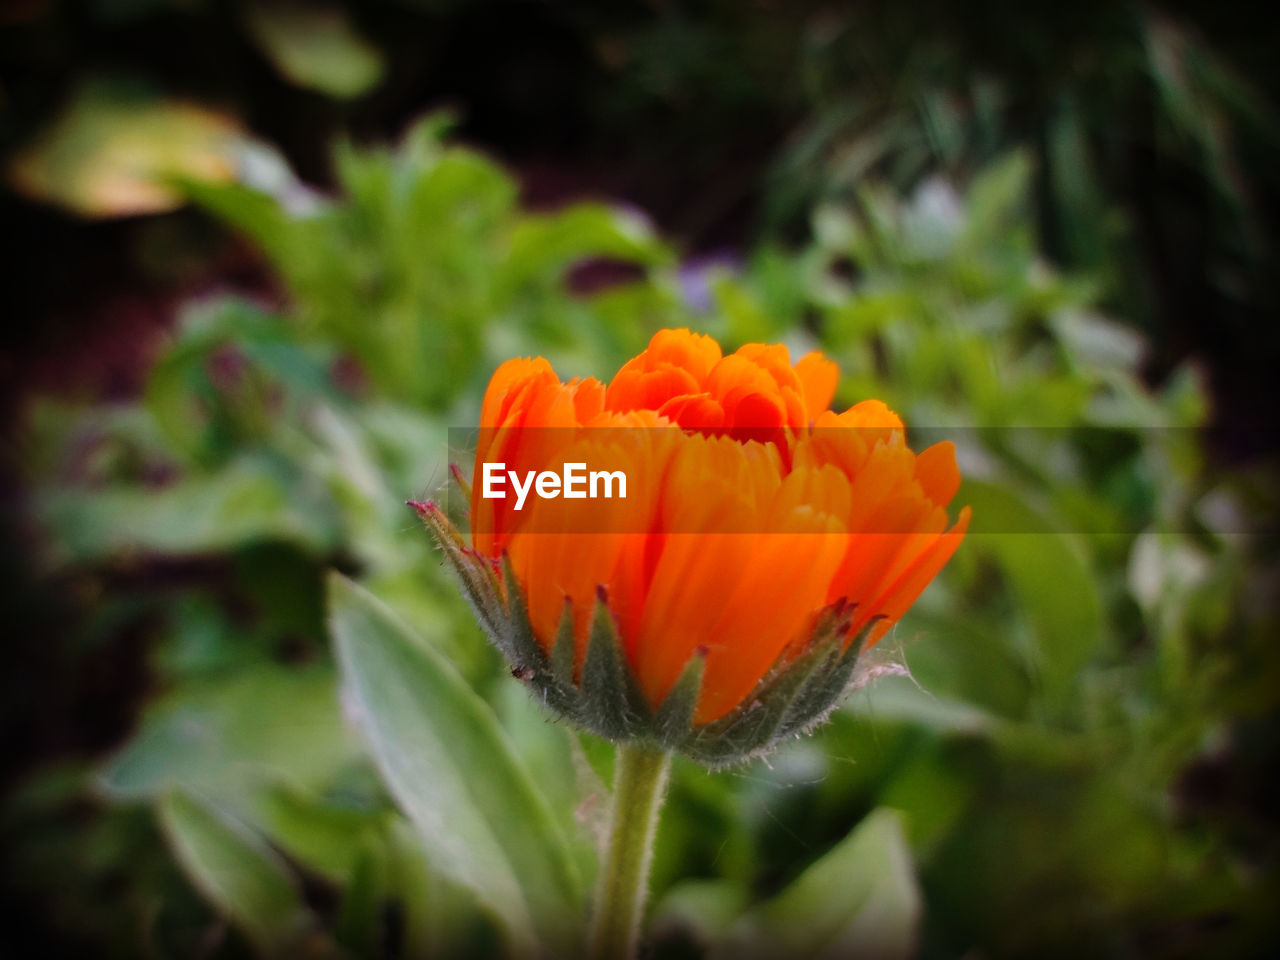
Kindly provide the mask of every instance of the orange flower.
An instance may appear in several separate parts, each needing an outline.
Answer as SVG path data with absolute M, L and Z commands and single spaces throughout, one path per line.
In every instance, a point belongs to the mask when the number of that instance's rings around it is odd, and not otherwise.
M 785 686 L 789 697 L 824 695 L 805 722 L 819 719 L 842 690 L 854 658 L 888 631 L 955 552 L 968 525 L 967 507 L 951 527 L 946 511 L 960 480 L 951 443 L 940 443 L 916 455 L 906 446 L 902 421 L 878 400 L 866 400 L 839 414 L 827 410 L 836 387 L 837 367 L 816 351 L 791 364 L 785 346 L 750 344 L 725 357 L 715 340 L 686 330 L 663 330 L 605 386 L 594 380 L 561 382 L 543 358 L 509 360 L 494 373 L 484 400 L 471 501 L 472 548 L 465 553 L 437 511 L 425 515 L 445 543 L 483 620 L 513 660 L 536 660 L 549 675 L 557 658 L 565 675 L 550 683 L 549 702 L 573 703 L 609 664 L 590 652 L 601 629 L 618 646 L 623 685 L 636 696 L 632 712 L 660 719 L 688 683 L 688 744 L 705 744 L 708 730 L 739 733 L 767 691 Z M 532 498 L 518 511 L 511 500 L 485 498 L 479 480 L 483 464 L 499 462 L 521 474 L 577 461 L 625 473 L 629 483 L 627 499 L 576 500 Z M 795 703 L 777 710 L 779 729 L 798 722 Z M 645 729 L 624 717 L 612 726 L 584 720 L 603 731 Z M 520 646 L 520 628 L 506 619 L 523 617 L 536 645 Z M 509 563 L 509 584 L 496 580 L 503 556 Z M 557 655 L 560 636 L 573 646 Z

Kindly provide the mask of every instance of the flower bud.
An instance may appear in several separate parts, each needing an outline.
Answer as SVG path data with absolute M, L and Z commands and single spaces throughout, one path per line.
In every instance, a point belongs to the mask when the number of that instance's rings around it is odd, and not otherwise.
M 484 400 L 470 501 L 470 546 L 436 504 L 414 504 L 444 550 L 481 624 L 520 678 L 555 712 L 610 740 L 651 742 L 715 767 L 761 753 L 823 721 L 848 688 L 861 656 L 901 617 L 956 550 L 968 525 L 967 507 L 950 526 L 946 510 L 960 482 L 952 444 L 939 443 L 917 455 L 906 446 L 902 421 L 879 401 L 867 400 L 839 414 L 827 410 L 836 385 L 836 366 L 815 352 L 792 365 L 784 347 L 751 344 L 726 357 L 712 338 L 666 329 L 605 386 L 594 380 L 561 382 L 544 359 L 508 361 L 494 373 Z M 624 496 L 586 493 L 589 477 L 625 478 Z

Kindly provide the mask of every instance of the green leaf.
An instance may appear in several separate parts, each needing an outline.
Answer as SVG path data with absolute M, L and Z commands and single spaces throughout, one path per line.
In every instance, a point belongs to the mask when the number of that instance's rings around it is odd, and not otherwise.
M 87 217 L 117 217 L 173 210 L 183 205 L 184 197 L 172 187 L 176 179 L 222 183 L 234 178 L 237 152 L 248 139 L 235 119 L 197 105 L 130 90 L 125 85 L 96 83 L 82 88 L 54 124 L 29 143 L 8 168 L 8 179 L 18 191 L 34 199 L 55 203 Z
M 656 906 L 651 926 L 654 936 L 660 938 L 675 933 L 682 933 L 699 944 L 710 945 L 721 939 L 742 912 L 745 905 L 746 890 L 739 883 L 722 880 L 685 880 L 673 886 Z
M 863 689 L 872 714 L 903 712 L 903 717 L 923 726 L 947 732 L 983 734 L 997 718 L 1025 719 L 1039 689 L 1038 658 L 1027 650 L 1036 643 L 1008 597 L 992 597 L 1002 605 L 999 613 L 959 617 L 950 605 L 935 609 L 922 605 L 908 613 L 897 629 L 905 641 L 901 653 L 911 679 L 885 676 Z M 975 557 L 983 549 L 980 543 L 974 549 Z
M 176 791 L 164 796 L 158 807 L 161 825 L 174 853 L 188 877 L 221 914 L 245 934 L 261 955 L 288 956 L 314 921 L 304 903 L 298 885 L 282 861 L 249 829 L 188 794 Z
M 472 893 L 432 869 L 420 838 L 408 822 L 397 816 L 391 825 L 387 844 L 389 880 L 403 911 L 404 919 L 402 956 L 406 958 L 424 958 L 466 956 L 477 928 L 488 934 L 493 928 L 485 924 L 479 905 Z
M 550 952 L 574 953 L 582 930 L 582 891 L 566 838 L 557 828 L 546 801 L 508 741 L 490 708 L 468 687 L 448 661 L 419 639 L 382 603 L 353 582 L 335 574 L 330 577 L 331 626 L 344 679 L 363 730 L 389 789 L 420 833 L 434 865 L 471 888 L 503 922 L 517 954 L 535 952 L 539 942 Z
M 778 896 L 750 910 L 732 926 L 724 941 L 711 953 L 713 958 L 833 958 L 854 956 L 887 960 L 914 955 L 922 900 L 898 813 L 881 808 L 868 816 L 848 837 L 810 867 Z
M 875 722 L 904 722 L 949 735 L 966 736 L 985 736 L 999 724 L 999 719 L 972 705 L 935 696 L 908 676 L 886 676 L 878 678 L 851 697 L 845 709 L 849 714 L 860 716 Z
M 253 801 L 254 822 L 295 861 L 335 883 L 343 883 L 356 872 L 366 847 L 386 830 L 395 814 L 390 809 L 368 810 L 339 807 L 296 787 L 283 785 L 267 789 Z
M 248 4 L 243 9 L 249 34 L 284 78 L 298 86 L 310 88 L 340 99 L 355 98 L 368 91 L 378 83 L 384 73 L 384 63 L 378 50 L 353 30 L 344 11 L 338 6 L 309 6 L 288 2 Z
M 171 485 L 157 488 L 117 485 L 87 494 L 76 488 L 55 489 L 38 497 L 34 513 L 53 535 L 55 562 L 68 564 L 110 560 L 140 552 L 176 556 L 216 553 L 266 539 L 284 540 L 308 552 L 322 553 L 334 549 L 339 537 L 339 520 L 333 503 L 293 467 L 272 456 L 246 450 L 213 474 L 187 476 Z
M 1072 690 L 1081 667 L 1091 658 L 1102 638 L 1102 609 L 1097 584 L 1081 546 L 1010 488 L 975 480 L 966 480 L 956 500 L 973 507 L 974 521 L 968 536 L 973 548 L 989 551 L 1000 565 L 1032 629 L 1037 644 L 1033 654 L 1044 696 L 1051 702 L 1061 699 Z
M 990 242 L 1001 228 L 1014 219 L 1018 206 L 1025 200 L 1033 171 L 1032 159 L 1025 151 L 1012 151 L 982 171 L 974 181 L 966 195 L 967 218 L 964 230 L 964 242 L 972 248 Z
M 338 917 L 336 935 L 339 942 L 356 957 L 378 956 L 383 938 L 382 906 L 388 891 L 388 857 L 383 843 L 377 838 L 366 836 L 352 843 L 354 864 L 348 880 Z
M 356 743 L 340 718 L 333 674 L 326 668 L 294 670 L 262 665 L 220 679 L 186 684 L 152 708 L 137 735 L 106 764 L 98 782 L 110 795 L 124 800 L 155 796 L 174 786 L 210 794 L 222 794 L 260 783 L 288 781 L 303 784 L 325 780 L 356 755 Z
M 670 253 L 653 233 L 647 221 L 625 210 L 594 203 L 579 203 L 552 214 L 526 214 L 512 231 L 509 253 L 497 282 L 509 291 L 536 280 L 558 279 L 560 272 L 574 262 L 593 257 L 603 257 L 628 261 L 643 265 L 654 265 L 670 260 Z
M 549 801 L 553 816 L 574 853 L 577 869 L 586 889 L 595 875 L 598 860 L 596 839 L 586 813 L 603 807 L 608 791 L 582 768 L 585 764 L 570 726 L 559 720 L 538 697 L 530 685 L 503 680 L 490 695 L 489 700 L 516 752 L 528 769 L 536 773 L 539 786 Z
M 297 223 L 276 197 L 262 190 L 236 182 L 222 183 L 193 182 L 184 179 L 182 186 L 184 194 L 201 207 L 251 238 L 288 278 L 292 266 L 295 270 L 299 261 L 310 263 L 315 258 L 304 250 L 303 244 L 308 228 Z
M 223 298 L 208 304 L 198 304 L 185 309 L 173 340 L 151 370 L 145 393 L 145 405 L 160 426 L 170 447 L 194 463 L 215 464 L 268 435 L 274 424 L 297 416 L 300 404 L 311 404 L 318 398 L 341 402 L 329 373 L 327 352 L 308 348 L 290 338 L 295 334 L 288 322 L 252 304 L 232 298 Z
M 1105 266 L 1104 258 L 1114 254 L 1107 232 L 1108 224 L 1106 202 L 1099 189 L 1101 183 L 1089 144 L 1081 108 L 1069 99 L 1059 106 L 1050 122 L 1045 154 L 1048 181 L 1055 198 L 1054 216 L 1059 222 L 1057 233 L 1067 262 L 1095 268 Z

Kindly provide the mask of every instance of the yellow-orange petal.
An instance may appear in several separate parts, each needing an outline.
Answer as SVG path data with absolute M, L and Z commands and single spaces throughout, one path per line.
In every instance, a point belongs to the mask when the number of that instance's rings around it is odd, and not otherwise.
M 700 383 L 689 371 L 671 364 L 663 363 L 649 369 L 623 369 L 608 386 L 606 393 L 606 405 L 611 410 L 621 412 L 637 409 L 657 410 L 674 397 L 697 394 L 700 390 Z
M 570 386 L 573 392 L 573 400 L 575 416 L 578 424 L 586 424 L 603 413 L 604 407 L 605 386 L 596 378 L 587 378 L 582 380 L 571 381 Z
M 929 499 L 939 506 L 946 507 L 954 497 L 960 485 L 961 477 L 956 461 L 954 442 L 944 441 L 928 447 L 917 456 L 915 464 L 915 476 Z
M 489 382 L 482 405 L 480 424 L 481 428 L 498 426 L 505 420 L 511 405 L 521 394 L 532 386 L 553 384 L 559 382 L 550 364 L 544 357 L 531 358 L 515 358 L 504 362 L 496 369 Z
M 882 619 L 872 631 L 867 642 L 868 648 L 878 642 L 905 613 L 946 564 L 962 542 L 971 518 L 971 510 L 967 506 L 961 510 L 956 524 L 944 534 L 940 534 L 876 601 L 871 606 Z
M 861 429 L 875 429 L 900 430 L 904 428 L 902 419 L 882 401 L 875 399 L 867 399 L 856 404 L 837 416 L 833 426 Z
M 797 532 L 756 534 L 748 552 L 739 544 L 736 556 L 737 584 L 733 591 L 722 594 L 722 611 L 703 644 L 708 647 L 703 690 L 694 717 L 696 723 L 708 723 L 728 713 L 744 699 L 796 638 L 811 629 L 815 611 L 820 608 L 843 549 L 843 531 L 833 518 L 813 515 L 797 516 L 791 526 L 804 525 Z
M 703 392 L 674 397 L 662 405 L 658 410 L 660 414 L 681 427 L 688 430 L 713 432 L 721 429 L 725 424 L 725 412 L 721 404 Z
M 730 397 L 735 405 L 741 398 L 752 395 L 777 396 L 777 386 L 771 375 L 751 359 L 734 354 L 724 358 L 716 364 L 706 379 L 705 390 L 730 410 Z
M 829 408 L 834 397 L 839 377 L 838 366 L 819 351 L 810 351 L 795 364 L 795 373 L 802 386 L 807 418 L 811 422 Z
M 660 330 L 654 334 L 644 354 L 653 365 L 664 363 L 679 367 L 689 372 L 700 385 L 723 355 L 720 346 L 711 336 L 695 333 L 686 328 Z
M 498 426 L 482 429 L 474 466 L 471 505 L 473 548 L 488 556 L 498 556 L 521 520 L 511 497 L 500 499 L 485 498 L 480 478 L 485 462 L 503 463 L 508 471 L 515 470 L 521 477 L 529 470 L 537 471 L 561 464 L 556 455 L 574 439 L 574 430 L 579 424 L 576 401 L 581 384 L 565 384 L 536 377 L 523 382 L 504 412 L 504 418 Z
M 798 428 L 807 425 L 808 418 L 803 395 L 803 385 L 791 364 L 787 348 L 780 344 L 769 345 L 752 343 L 744 345 L 733 356 L 743 357 L 754 363 L 767 373 L 774 382 L 774 394 L 785 414 L 785 424 Z
M 556 454 L 562 461 L 584 463 L 587 471 L 621 471 L 627 478 L 627 496 L 619 499 L 530 498 L 525 505 L 517 536 L 512 536 L 507 548 L 514 570 L 525 591 L 528 613 L 536 637 L 549 653 L 554 642 L 566 600 L 570 603 L 574 619 L 577 665 L 581 667 L 598 590 L 604 589 L 623 634 L 633 633 L 643 597 L 644 535 L 650 525 L 675 432 L 650 412 L 604 415 Z

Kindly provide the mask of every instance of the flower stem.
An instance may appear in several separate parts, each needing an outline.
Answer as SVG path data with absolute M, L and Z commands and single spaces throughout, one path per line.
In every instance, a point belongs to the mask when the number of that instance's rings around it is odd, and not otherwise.
M 630 960 L 635 954 L 644 907 L 648 894 L 648 883 L 658 816 L 665 794 L 670 766 L 670 754 L 654 747 L 626 743 L 617 747 L 612 810 L 607 852 L 600 874 L 588 953 L 595 960 Z

